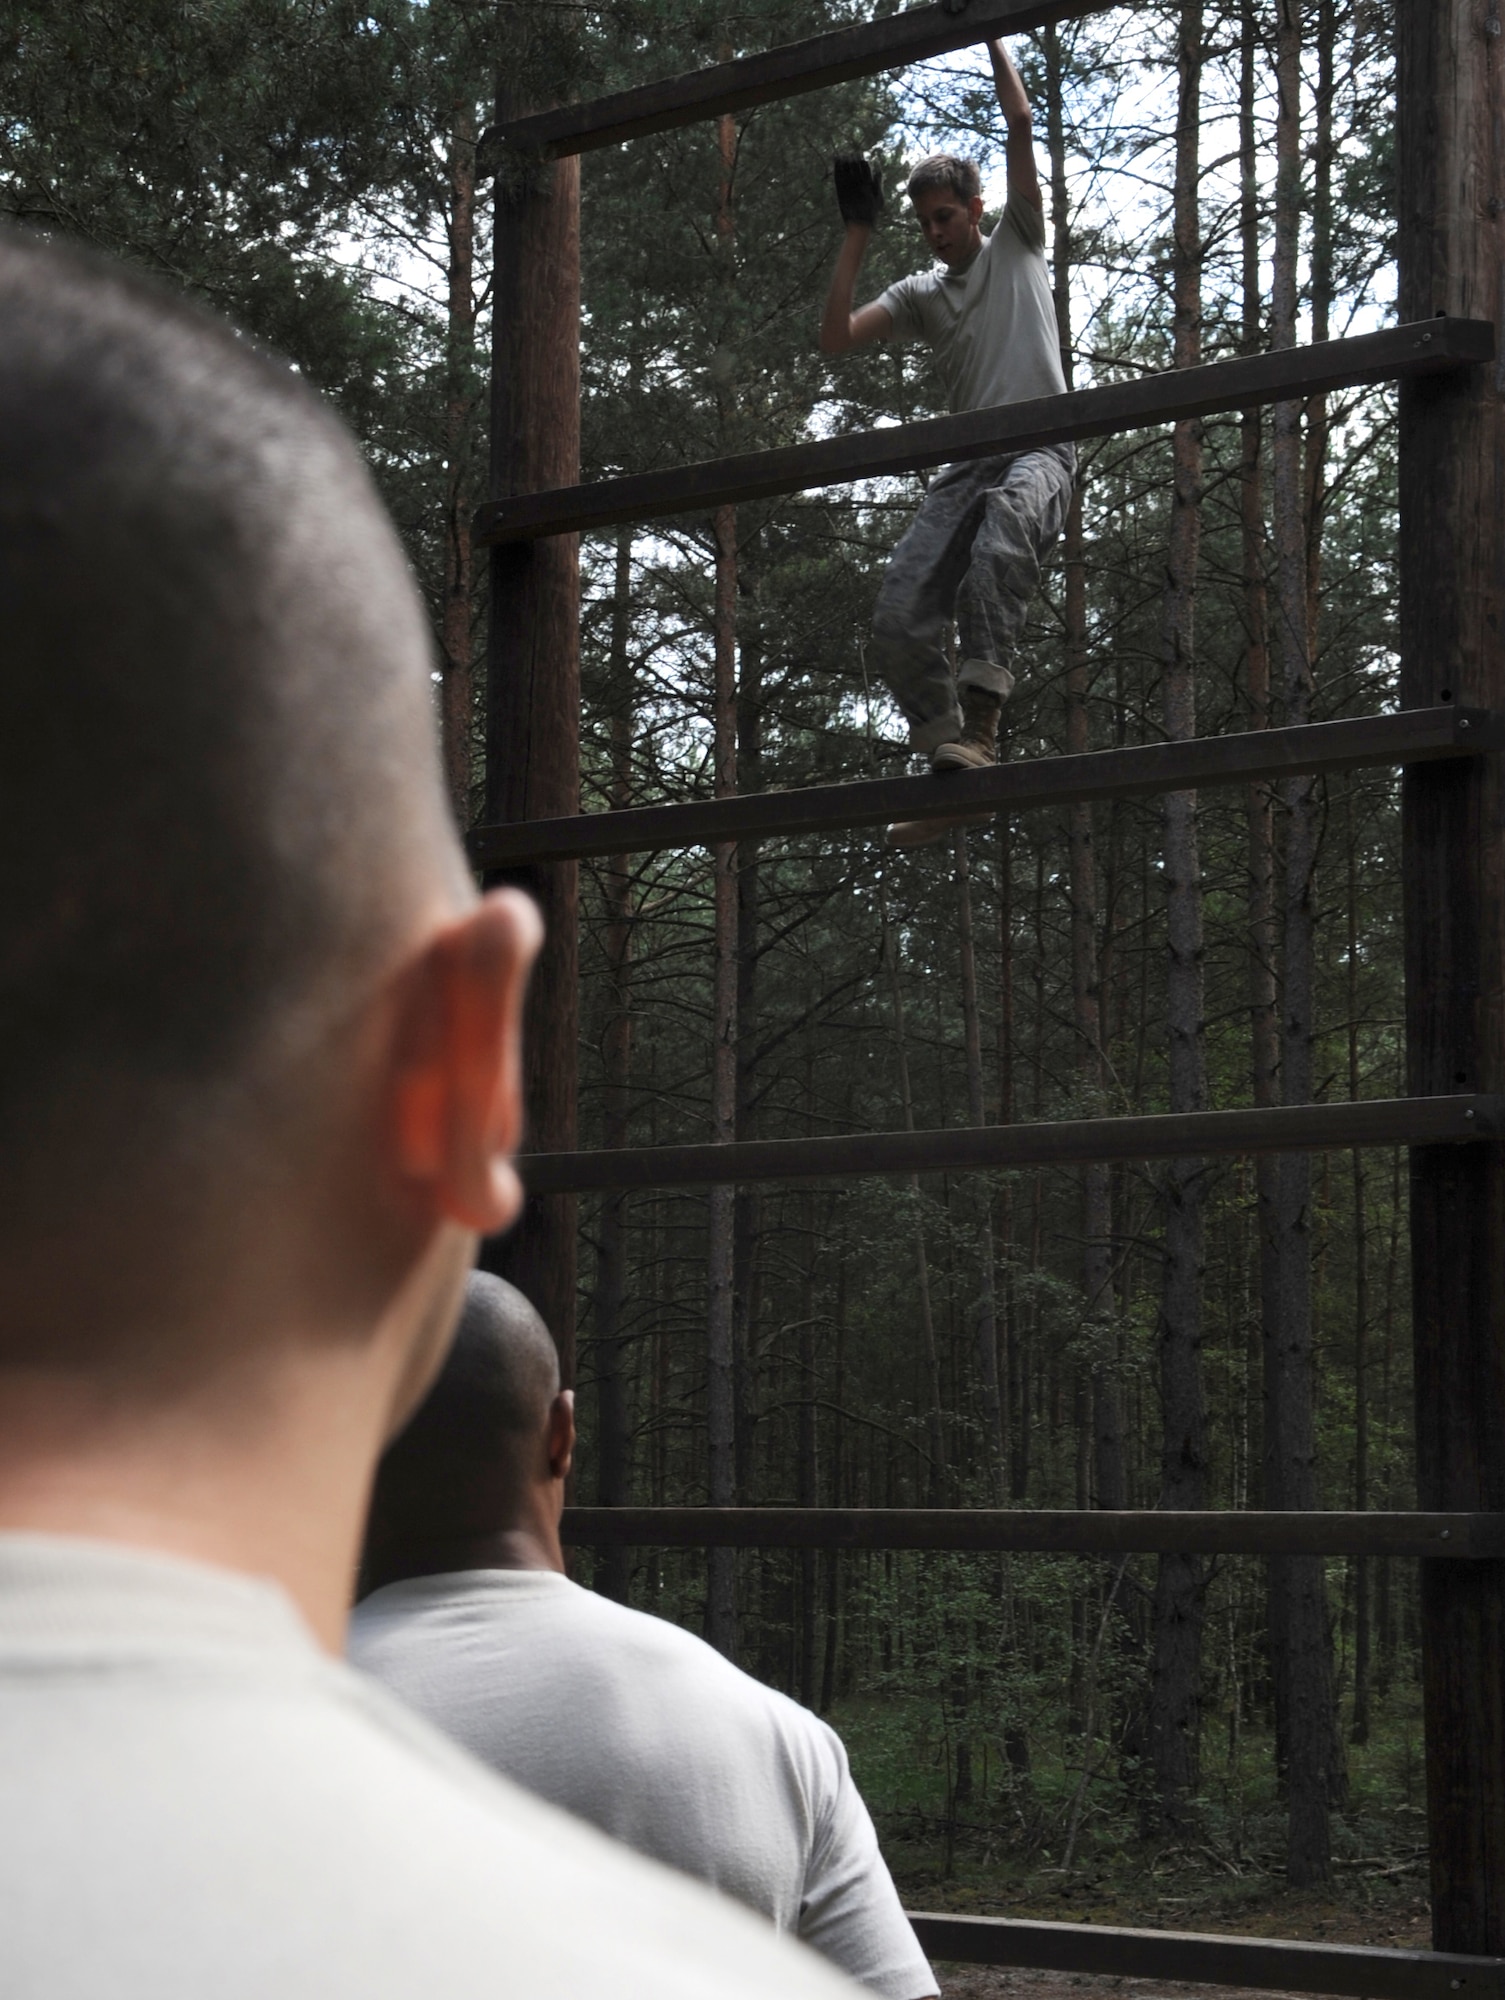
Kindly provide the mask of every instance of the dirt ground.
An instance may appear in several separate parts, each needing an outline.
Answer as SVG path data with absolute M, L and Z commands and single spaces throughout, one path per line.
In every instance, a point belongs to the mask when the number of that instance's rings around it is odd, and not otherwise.
M 1272 1995 L 1269 1991 L 1220 1987 L 1213 1989 L 1187 1983 L 1146 1980 L 1100 1975 L 1065 1974 L 993 1968 L 938 1966 L 943 2000 L 1022 2000 L 1090 2000 L 1093 1995 L 1115 1994 L 1122 2000 L 1215 2000 L 1285 2000 L 1296 2000 L 1296 1996 Z

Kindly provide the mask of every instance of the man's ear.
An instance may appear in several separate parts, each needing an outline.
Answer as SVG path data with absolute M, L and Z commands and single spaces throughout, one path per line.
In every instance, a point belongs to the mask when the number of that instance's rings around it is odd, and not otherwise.
M 536 906 L 518 890 L 492 891 L 472 910 L 431 937 L 405 981 L 394 1066 L 394 1136 L 399 1174 L 439 1218 L 487 1235 L 510 1226 L 522 1205 L 523 1193 L 511 1162 L 522 1137 L 522 1017 L 528 974 L 544 934 Z
M 571 1470 L 576 1439 L 573 1390 L 558 1391 L 550 1409 L 548 1427 L 549 1468 L 551 1477 L 562 1484 Z
M 985 210 L 985 199 L 980 193 L 978 196 L 970 198 L 968 202 L 968 208 L 971 219 L 975 225 L 979 223 Z

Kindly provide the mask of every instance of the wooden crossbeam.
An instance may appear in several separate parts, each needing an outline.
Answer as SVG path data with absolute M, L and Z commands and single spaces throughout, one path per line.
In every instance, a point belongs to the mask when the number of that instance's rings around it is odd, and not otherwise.
M 1111 9 L 1113 0 L 967 0 L 956 4 L 933 4 L 851 26 L 688 73 L 510 121 L 494 128 L 493 138 L 524 151 L 556 156 L 587 151 L 918 62 L 997 36 L 1017 34 L 1061 20 Z
M 1015 812 L 1078 801 L 1133 797 L 1280 778 L 1291 774 L 1416 764 L 1505 748 L 1505 717 L 1445 704 L 1430 709 L 1052 758 L 1023 759 L 983 770 L 949 775 L 895 778 L 645 807 L 559 819 L 480 826 L 469 835 L 470 856 L 478 869 L 847 829 L 944 816 L 960 809 Z
M 1099 1161 L 1230 1156 L 1390 1145 L 1424 1146 L 1499 1139 L 1505 1130 L 1505 1097 L 1471 1094 L 1251 1109 L 808 1138 L 523 1155 L 517 1163 L 530 1195 L 885 1176 L 927 1172 L 1073 1165 Z
M 932 1959 L 968 1963 L 1243 1987 L 1275 1992 L 1349 1996 L 1359 2000 L 1505 2000 L 1505 1959 L 1394 1948 L 1362 1947 L 1291 1940 L 1171 1932 L 934 1913 L 910 1913 L 922 1947 Z
M 1209 1512 L 992 1509 L 721 1507 L 569 1507 L 564 1512 L 561 1535 L 569 1547 L 612 1547 L 995 1551 L 1087 1555 L 1183 1553 L 1209 1556 L 1299 1554 L 1340 1557 L 1385 1556 L 1473 1560 L 1505 1557 L 1505 1515 L 1386 1512 Z
M 1322 393 L 1349 386 L 1486 362 L 1495 355 L 1493 323 L 1459 318 L 1436 318 L 1354 337 L 1212 363 L 1035 399 L 722 459 L 663 468 L 589 484 L 491 499 L 476 511 L 473 528 L 477 544 L 498 544 L 712 509 L 719 506 L 1054 444 Z

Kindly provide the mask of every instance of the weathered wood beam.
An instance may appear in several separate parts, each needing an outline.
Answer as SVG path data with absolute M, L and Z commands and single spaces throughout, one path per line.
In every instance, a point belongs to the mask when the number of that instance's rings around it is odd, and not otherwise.
M 566 1507 L 561 1532 L 566 1546 L 694 1548 L 710 1547 L 881 1550 L 958 1550 L 1087 1555 L 1185 1553 L 1211 1556 L 1295 1553 L 1340 1557 L 1379 1556 L 1484 1559 L 1505 1556 L 1505 1514 L 1212 1512 L 992 1509 L 629 1507 Z
M 1445 704 L 1396 714 L 1050 758 L 1019 759 L 989 769 L 952 775 L 892 778 L 519 823 L 480 826 L 468 836 L 472 861 L 482 870 L 533 861 L 642 852 L 749 838 L 763 839 L 945 816 L 960 809 L 1016 812 L 1079 801 L 1159 795 L 1171 790 L 1243 784 L 1299 773 L 1401 765 L 1478 755 L 1505 747 L 1505 716 Z
M 1401 699 L 1421 706 L 1445 686 L 1465 702 L 1505 703 L 1505 378 L 1484 366 L 1402 386 L 1399 435 Z M 1417 1492 L 1425 1505 L 1487 1510 L 1505 1505 L 1505 1158 L 1496 1147 L 1460 1151 L 1419 1147 L 1410 1165 Z M 1410 0 L 1396 9 L 1400 309 L 1410 316 L 1493 310 L 1505 287 L 1505 237 L 1499 211 L 1505 161 L 1499 9 L 1464 0 Z M 1505 764 L 1495 756 L 1438 773 L 1409 772 L 1402 793 L 1409 1090 L 1505 1089 Z M 1434 1563 L 1421 1567 L 1422 1650 L 1434 1943 L 1442 1951 L 1505 1953 L 1505 1564 Z
M 910 1913 L 922 1947 L 933 1960 L 1186 1982 L 1193 1986 L 1224 1985 L 1278 1992 L 1352 1996 L 1354 2000 L 1471 2000 L 1505 2000 L 1505 1958 L 1261 1938 L 1171 1932 L 934 1913 Z
M 1494 326 L 1487 320 L 1456 317 L 1432 319 L 1345 339 L 1170 371 L 1067 393 L 727 458 L 641 472 L 591 484 L 506 494 L 477 509 L 474 531 L 477 544 L 509 543 L 692 512 L 935 465 L 984 457 L 1322 393 L 1353 385 L 1453 369 L 1494 358 Z
M 1505 1096 L 1454 1095 L 1403 1099 L 961 1128 L 935 1131 L 844 1134 L 840 1136 L 520 1156 L 518 1166 L 530 1195 L 898 1175 L 925 1172 L 1074 1165 L 1092 1161 L 1242 1155 L 1386 1145 L 1453 1145 L 1498 1138 L 1505 1132 Z
M 579 162 L 567 159 L 548 163 L 497 199 L 495 219 L 489 491 L 496 498 L 579 476 Z M 521 821 L 579 811 L 579 574 L 577 538 L 562 535 L 545 542 L 499 546 L 491 551 L 485 730 L 484 817 L 491 822 Z M 539 1145 L 567 1148 L 575 1144 L 578 995 L 578 868 L 567 859 L 509 872 L 538 901 L 546 935 L 527 995 L 526 1125 Z M 565 1380 L 571 1380 L 576 1306 L 576 1218 L 573 1200 L 533 1198 L 514 1230 L 483 1245 L 483 1262 L 517 1284 L 539 1310 L 558 1343 Z M 499 79 L 499 112 L 514 106 L 508 77 Z
M 1110 10 L 1116 0 L 967 0 L 957 5 L 933 4 L 851 26 L 674 77 L 528 116 L 500 121 L 489 137 L 523 151 L 556 155 L 592 150 L 917 62 L 999 36 L 1016 34 L 1072 17 Z

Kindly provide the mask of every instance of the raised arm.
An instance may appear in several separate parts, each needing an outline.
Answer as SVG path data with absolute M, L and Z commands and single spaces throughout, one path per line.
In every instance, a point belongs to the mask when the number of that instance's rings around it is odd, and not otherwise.
M 871 226 L 849 223 L 832 277 L 821 324 L 819 344 L 823 352 L 835 355 L 857 349 L 885 336 L 892 328 L 892 317 L 886 308 L 875 302 L 854 310 L 855 285 L 871 234 Z
M 855 288 L 871 234 L 882 207 L 881 183 L 871 166 L 861 158 L 840 157 L 835 161 L 834 180 L 846 232 L 832 277 L 821 322 L 819 345 L 827 354 L 841 354 L 866 345 L 890 332 L 893 316 L 876 302 L 854 310 Z
M 1038 177 L 1034 147 L 1031 109 L 1019 74 L 1001 39 L 988 43 L 998 101 L 1007 127 L 1007 180 L 1010 193 L 1018 194 L 1043 210 L 1043 197 Z

